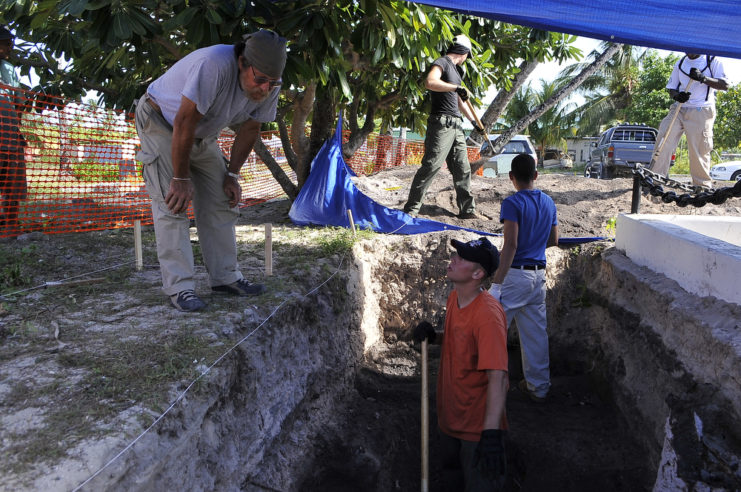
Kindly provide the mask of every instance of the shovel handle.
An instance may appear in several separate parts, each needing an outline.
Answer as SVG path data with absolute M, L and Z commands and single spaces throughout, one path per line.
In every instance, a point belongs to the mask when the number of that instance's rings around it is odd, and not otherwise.
M 477 115 L 469 98 L 469 99 L 465 100 L 471 112 L 474 116 L 474 118 L 479 127 L 485 130 L 485 128 L 483 124 Z
M 429 427 L 429 408 L 428 383 L 427 338 L 421 342 L 421 492 L 428 492 L 429 488 Z

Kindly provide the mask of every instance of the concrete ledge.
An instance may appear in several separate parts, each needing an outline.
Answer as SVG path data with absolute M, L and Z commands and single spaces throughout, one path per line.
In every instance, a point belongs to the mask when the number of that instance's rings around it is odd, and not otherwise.
M 741 217 L 728 217 L 623 214 L 618 217 L 615 247 L 637 264 L 663 274 L 679 283 L 685 290 L 703 297 L 712 296 L 730 303 L 741 305 L 741 291 L 738 287 L 738 280 L 741 276 Z

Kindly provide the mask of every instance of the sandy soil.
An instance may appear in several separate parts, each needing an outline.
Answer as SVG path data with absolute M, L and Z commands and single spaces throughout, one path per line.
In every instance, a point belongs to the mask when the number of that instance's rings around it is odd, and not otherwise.
M 586 237 L 614 235 L 614 228 L 608 228 L 608 222 L 619 214 L 631 212 L 632 179 L 624 178 L 609 180 L 588 179 L 578 175 L 563 173 L 539 174 L 535 185 L 552 197 L 558 209 L 560 234 L 564 237 Z M 460 220 L 455 216 L 458 212 L 450 173 L 445 169 L 438 174 L 428 191 L 419 216 L 490 232 L 501 232 L 501 225 L 498 221 L 501 201 L 515 191 L 509 179 L 501 177 L 495 178 L 473 177 L 472 186 L 480 219 Z M 408 166 L 384 171 L 375 175 L 356 178 L 356 184 L 360 190 L 384 205 L 393 208 L 403 208 L 410 184 L 417 167 Z M 642 197 L 639 212 L 645 214 L 709 215 L 741 215 L 741 202 L 732 199 L 719 206 L 713 205 L 680 208 L 674 204 L 665 204 L 654 198 Z M 732 186 L 732 182 L 718 182 L 716 186 Z

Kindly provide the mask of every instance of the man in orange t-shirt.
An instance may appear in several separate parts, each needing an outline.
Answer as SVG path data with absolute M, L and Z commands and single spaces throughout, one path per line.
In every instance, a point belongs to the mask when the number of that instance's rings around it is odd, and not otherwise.
M 490 492 L 503 487 L 506 471 L 506 459 L 504 449 L 504 430 L 507 426 L 505 412 L 506 395 L 508 390 L 508 357 L 506 347 L 506 318 L 502 305 L 482 287 L 482 282 L 493 274 L 499 263 L 499 252 L 485 237 L 465 243 L 451 240 L 456 250 L 452 255 L 447 270 L 447 277 L 455 286 L 448 299 L 437 386 L 437 413 L 443 451 L 443 478 L 446 483 L 446 490 L 464 490 L 468 492 Z M 429 323 L 423 322 L 414 329 L 414 338 L 420 342 L 425 337 L 434 342 L 436 332 Z M 465 490 L 459 485 L 462 472 Z

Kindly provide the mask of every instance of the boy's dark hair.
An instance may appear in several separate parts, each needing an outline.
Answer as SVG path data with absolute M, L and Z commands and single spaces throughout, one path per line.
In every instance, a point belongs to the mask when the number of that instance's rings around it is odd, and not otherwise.
M 511 168 L 512 175 L 518 182 L 527 183 L 534 181 L 536 170 L 536 165 L 535 161 L 531 155 L 523 153 L 520 153 L 512 159 Z

